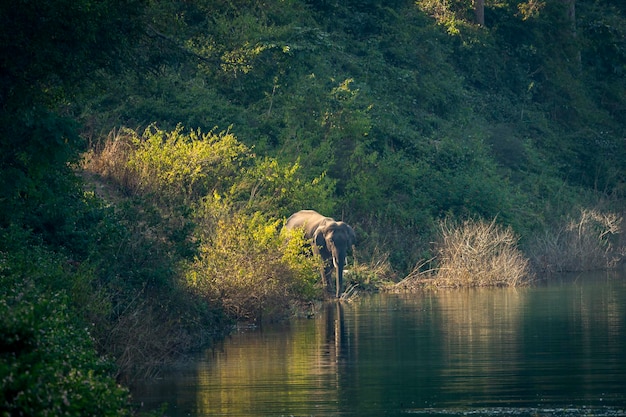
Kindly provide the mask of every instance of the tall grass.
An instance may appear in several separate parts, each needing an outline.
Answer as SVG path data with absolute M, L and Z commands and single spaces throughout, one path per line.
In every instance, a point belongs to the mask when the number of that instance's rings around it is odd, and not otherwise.
M 83 168 L 86 172 L 99 175 L 113 183 L 121 190 L 130 191 L 134 190 L 135 176 L 132 171 L 128 169 L 128 161 L 131 154 L 134 150 L 132 138 L 133 132 L 126 129 L 112 130 L 106 138 L 91 149 L 84 156 Z

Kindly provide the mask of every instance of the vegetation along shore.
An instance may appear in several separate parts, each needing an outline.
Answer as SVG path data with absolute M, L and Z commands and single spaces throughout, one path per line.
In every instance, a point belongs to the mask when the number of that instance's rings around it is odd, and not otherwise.
M 626 247 L 622 232 L 626 184 L 626 4 L 620 0 L 499 1 L 423 0 L 309 1 L 305 0 L 231 1 L 49 0 L 0 4 L 0 365 L 1 415 L 131 415 L 135 412 L 126 385 L 136 379 L 150 377 L 171 360 L 222 338 L 236 321 L 280 320 L 323 299 L 319 260 L 308 255 L 303 235 L 287 239 L 280 233 L 288 216 L 302 209 L 312 209 L 351 225 L 357 244 L 345 267 L 345 298 L 364 291 L 420 291 L 452 287 L 524 285 L 555 272 L 621 267 Z

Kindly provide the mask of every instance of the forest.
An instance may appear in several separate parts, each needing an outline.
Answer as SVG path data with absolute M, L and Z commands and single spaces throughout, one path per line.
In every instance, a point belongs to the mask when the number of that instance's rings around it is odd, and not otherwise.
M 475 252 L 481 244 L 500 255 L 503 251 L 489 234 L 481 241 L 477 234 L 495 232 L 524 264 L 523 275 L 542 278 L 558 272 L 620 267 L 626 255 L 622 221 L 626 183 L 626 4 L 621 0 L 264 0 L 22 0 L 0 4 L 0 369 L 2 415 L 131 415 L 135 412 L 126 386 L 133 380 L 154 376 L 163 364 L 225 336 L 235 321 L 281 320 L 324 298 L 318 276 L 319 260 L 307 256 L 302 235 L 287 239 L 280 233 L 286 217 L 301 209 L 311 209 L 351 224 L 358 240 L 349 262 L 349 285 L 364 292 L 387 289 L 416 276 L 443 287 L 504 284 L 496 277 L 480 280 L 432 275 L 447 261 L 467 256 L 446 251 L 454 238 Z M 472 277 L 484 266 L 468 268 Z M 474 227 L 473 237 L 461 233 Z

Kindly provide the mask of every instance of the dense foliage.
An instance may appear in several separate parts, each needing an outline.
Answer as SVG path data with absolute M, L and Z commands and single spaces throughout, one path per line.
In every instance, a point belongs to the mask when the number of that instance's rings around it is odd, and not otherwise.
M 302 177 L 299 164 L 280 165 L 273 157 L 258 158 L 231 134 L 226 132 L 204 134 L 198 131 L 185 132 L 181 125 L 169 133 L 151 126 L 140 135 L 127 128 L 105 143 L 103 149 L 89 158 L 88 169 L 127 192 L 142 195 L 142 207 L 149 207 L 161 213 L 161 227 L 183 230 L 188 225 L 188 237 L 194 239 L 195 251 L 180 255 L 188 288 L 214 304 L 221 305 L 231 317 L 250 320 L 284 315 L 292 301 L 309 301 L 320 293 L 315 289 L 316 263 L 302 250 L 303 236 L 292 236 L 288 239 L 280 234 L 285 216 L 320 195 L 331 201 L 330 186 L 324 175 L 307 182 Z M 179 249 L 185 242 L 175 242 Z M 165 240 L 172 241 L 171 237 L 164 236 Z
M 155 122 L 160 128 L 172 129 L 179 123 L 204 130 L 227 128 L 256 153 L 290 163 L 300 160 L 303 172 L 311 178 L 323 172 L 335 182 L 332 214 L 356 224 L 362 236 L 386 248 L 396 269 L 408 272 L 422 255 L 439 218 L 447 215 L 493 217 L 515 229 L 525 242 L 532 234 L 557 224 L 570 209 L 623 199 L 624 165 L 624 103 L 626 54 L 623 11 L 617 2 L 576 1 L 575 28 L 568 19 L 569 2 L 486 2 L 485 26 L 473 25 L 471 3 L 458 1 L 333 2 L 227 2 L 206 0 L 153 6 L 149 30 L 160 46 L 160 58 L 139 76 L 126 77 L 90 103 L 87 112 L 98 132 L 107 132 L 113 123 L 140 127 Z M 408 243 L 401 236 L 417 236 Z
M 77 416 L 92 415 L 113 416 L 130 415 L 128 392 L 117 384 L 113 377 L 115 370 L 108 361 L 96 354 L 93 338 L 90 334 L 90 325 L 74 314 L 75 303 L 86 302 L 84 290 L 69 287 L 63 281 L 70 279 L 74 286 L 80 285 L 86 278 L 66 264 L 64 259 L 35 246 L 26 247 L 17 240 L 25 238 L 18 231 L 2 232 L 0 275 L 0 384 L 2 395 L 0 402 L 0 411 L 4 415 L 58 415 Z
M 568 0 L 557 1 L 487 0 L 480 25 L 472 3 L 464 0 L 325 1 L 291 0 L 187 0 L 183 1 L 83 0 L 21 1 L 0 5 L 0 254 L 3 411 L 31 410 L 32 399 L 46 391 L 49 412 L 113 414 L 125 407 L 126 395 L 110 380 L 112 374 L 148 376 L 165 360 L 218 337 L 232 318 L 279 317 L 293 300 L 308 302 L 320 295 L 315 280 L 316 264 L 304 255 L 297 235 L 287 242 L 279 234 L 284 217 L 303 207 L 349 222 L 357 231 L 357 249 L 348 275 L 363 284 L 404 276 L 433 255 L 439 220 L 496 219 L 495 230 L 513 231 L 536 267 L 547 270 L 613 266 L 623 259 L 620 218 L 626 191 L 626 10 L 622 1 Z M 37 368 L 39 380 L 13 380 L 13 372 Z M 89 385 L 105 403 L 81 393 Z M 62 358 L 60 347 L 69 343 L 77 347 Z M 559 250 L 582 255 L 564 262 Z M 30 346 L 22 356 L 15 353 L 22 340 Z M 117 364 L 114 371 L 103 362 L 105 355 Z

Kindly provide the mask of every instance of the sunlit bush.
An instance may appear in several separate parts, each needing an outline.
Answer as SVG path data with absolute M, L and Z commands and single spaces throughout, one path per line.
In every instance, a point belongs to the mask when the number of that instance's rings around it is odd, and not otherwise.
M 489 223 L 483 220 L 467 220 L 459 225 L 451 224 L 447 222 L 441 222 L 441 237 L 438 247 L 438 266 L 435 277 L 435 285 L 450 287 L 503 286 L 516 286 L 526 284 L 530 276 L 529 272 L 529 262 L 517 248 L 518 239 L 510 228 L 504 228 L 496 224 L 495 220 Z
M 313 285 L 311 268 L 316 269 L 297 246 L 297 238 L 286 241 L 278 236 L 278 221 L 263 220 L 261 214 L 267 218 L 280 219 L 303 207 L 307 207 L 311 201 L 319 201 L 318 205 L 330 212 L 334 183 L 323 174 L 308 180 L 300 171 L 300 162 L 280 163 L 276 158 L 259 158 L 229 132 L 203 134 L 198 131 L 184 131 L 181 125 L 169 133 L 151 126 L 141 135 L 126 129 L 110 136 L 100 150 L 93 152 L 86 165 L 90 170 L 114 181 L 128 194 L 135 195 L 135 204 L 141 207 L 136 227 L 143 228 L 145 236 L 137 236 L 137 242 L 154 240 L 154 248 L 168 248 L 163 256 L 175 257 L 177 248 L 187 245 L 191 250 L 176 255 L 189 257 L 180 264 L 191 269 L 183 272 L 194 290 L 217 305 L 223 305 L 231 317 L 247 319 L 283 314 L 290 299 L 311 299 L 319 290 Z M 189 262 L 190 254 L 196 253 L 196 261 Z
M 141 135 L 129 129 L 112 132 L 99 149 L 93 150 L 86 158 L 86 169 L 114 182 L 127 194 L 148 196 L 160 206 L 194 205 L 205 197 L 216 194 L 230 203 L 237 203 L 238 208 L 252 212 L 259 210 L 271 215 L 286 216 L 292 212 L 307 206 L 310 201 L 316 200 L 319 210 L 332 211 L 334 183 L 324 173 L 312 179 L 304 178 L 299 162 L 282 164 L 275 158 L 259 158 L 230 132 L 202 133 L 197 130 L 186 131 L 181 125 L 169 133 L 152 125 Z
M 185 202 L 194 200 L 214 190 L 221 191 L 229 188 L 243 166 L 249 158 L 248 149 L 235 138 L 233 134 L 227 132 L 203 134 L 199 131 L 184 132 L 180 124 L 174 131 L 165 132 L 153 126 L 147 129 L 141 138 L 133 138 L 137 149 L 129 158 L 128 165 L 137 174 L 139 182 L 138 187 L 145 192 L 157 193 L 175 199 L 181 196 Z
M 293 230 L 282 229 L 280 233 L 280 237 L 282 253 L 282 261 L 288 268 L 294 279 L 292 287 L 299 300 L 309 300 L 322 297 L 322 283 L 320 279 L 320 271 L 323 264 L 321 258 L 311 256 L 310 244 L 305 237 L 303 232 L 297 229 Z
M 229 315 L 239 320 L 269 320 L 283 316 L 289 312 L 293 300 L 306 300 L 319 295 L 319 290 L 315 285 L 319 270 L 316 266 L 315 261 L 302 251 L 302 242 L 296 239 L 285 242 L 279 233 L 283 221 L 267 220 L 258 213 L 250 216 L 239 213 L 223 213 L 205 223 L 212 223 L 210 231 L 204 236 L 198 257 L 188 269 L 187 278 L 189 285 L 200 294 L 210 300 L 219 300 Z M 212 216 L 221 210 L 208 210 L 208 215 Z
M 224 191 L 229 189 L 238 175 L 242 167 L 250 158 L 249 150 L 229 132 L 203 134 L 199 131 L 192 130 L 187 133 L 180 124 L 174 131 L 166 132 L 152 125 L 140 135 L 127 128 L 110 135 L 100 150 L 91 155 L 89 167 L 95 171 L 114 180 L 129 191 L 135 193 L 152 194 L 162 201 L 188 202 L 201 197 L 214 190 Z

